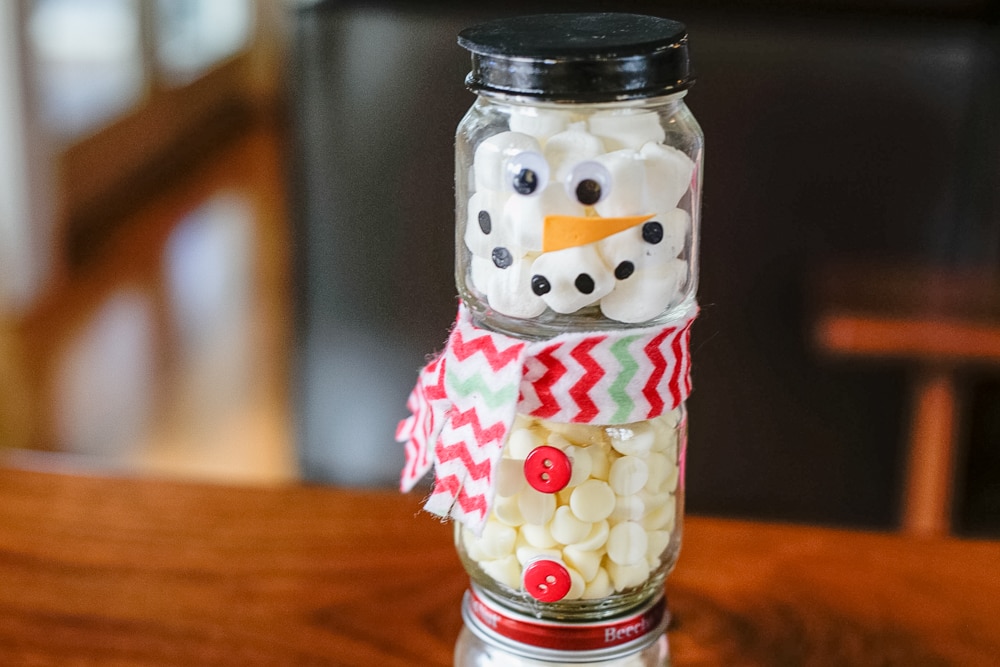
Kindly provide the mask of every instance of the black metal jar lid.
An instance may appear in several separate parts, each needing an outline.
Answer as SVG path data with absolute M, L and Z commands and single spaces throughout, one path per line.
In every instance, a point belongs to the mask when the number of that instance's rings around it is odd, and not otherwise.
M 465 84 L 476 93 L 496 93 L 539 100 L 587 102 L 615 101 L 663 95 L 687 89 L 693 82 L 689 62 L 686 27 L 677 21 L 641 15 L 617 13 L 577 13 L 532 15 L 501 19 L 473 26 L 460 32 L 457 43 L 472 53 L 472 69 Z

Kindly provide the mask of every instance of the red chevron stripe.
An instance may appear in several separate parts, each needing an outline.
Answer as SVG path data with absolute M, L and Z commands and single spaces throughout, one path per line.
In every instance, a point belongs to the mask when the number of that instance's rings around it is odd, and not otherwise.
M 558 412 L 561 406 L 553 394 L 552 388 L 567 371 L 566 367 L 553 354 L 563 346 L 559 342 L 547 347 L 536 355 L 535 359 L 546 367 L 545 373 L 537 380 L 531 383 L 539 399 L 540 406 L 532 412 L 532 416 L 543 418 L 550 417 Z
M 433 495 L 446 494 L 458 503 L 458 504 L 466 514 L 478 513 L 483 516 L 487 515 L 488 509 L 486 499 L 484 495 L 471 495 L 467 493 L 462 485 L 461 480 L 454 475 L 449 475 L 436 480 Z
M 660 344 L 676 329 L 671 327 L 665 329 L 650 341 L 644 348 L 644 352 L 653 364 L 652 372 L 642 391 L 644 396 L 651 405 L 647 418 L 651 419 L 662 414 L 664 403 L 657 388 L 666 370 L 666 362 L 659 348 Z
M 475 336 L 468 340 L 463 339 L 461 330 L 456 327 L 449 346 L 459 360 L 463 361 L 476 353 L 481 352 L 494 371 L 501 370 L 510 363 L 519 361 L 521 352 L 525 345 L 522 340 L 502 350 L 496 348 L 493 335 L 489 333 Z
M 445 377 L 445 359 L 443 354 L 430 362 L 425 369 L 426 372 L 435 374 L 435 383 L 432 385 L 427 385 L 425 391 L 428 400 L 432 401 L 446 398 Z
M 569 390 L 570 395 L 580 408 L 579 413 L 571 420 L 575 422 L 587 423 L 597 415 L 599 411 L 596 405 L 589 395 L 590 391 L 606 373 L 599 363 L 589 354 L 590 350 L 607 338 L 606 335 L 587 338 L 570 351 L 570 356 L 582 366 L 585 373 Z
M 690 348 L 691 326 L 693 321 L 686 326 L 684 334 L 684 366 L 685 396 L 689 396 L 692 390 L 691 365 L 692 363 Z
M 464 412 L 456 410 L 450 415 L 450 421 L 454 429 L 467 425 L 471 426 L 474 433 L 476 442 L 480 448 L 493 441 L 502 442 L 506 436 L 508 427 L 502 422 L 497 422 L 484 429 L 479 420 L 476 408 L 473 407 Z
M 682 398 L 680 385 L 682 381 L 683 363 L 682 364 L 683 346 L 683 331 L 679 331 L 673 338 L 671 342 L 671 347 L 674 362 L 668 387 L 672 397 L 672 405 L 676 406 L 680 404 Z
M 468 450 L 467 443 L 460 441 L 447 445 L 439 441 L 436 451 L 437 459 L 440 464 L 447 463 L 456 460 L 460 460 L 472 479 L 479 480 L 485 479 L 489 481 L 492 476 L 492 463 L 488 458 L 478 463 L 473 460 Z

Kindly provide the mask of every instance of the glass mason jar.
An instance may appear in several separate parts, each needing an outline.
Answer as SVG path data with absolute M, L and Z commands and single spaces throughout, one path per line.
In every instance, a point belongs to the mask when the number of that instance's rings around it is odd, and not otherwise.
M 525 341 L 561 341 L 574 334 L 582 347 L 571 355 L 583 368 L 562 367 L 561 374 L 592 377 L 593 383 L 571 387 L 564 398 L 581 404 L 580 419 L 556 420 L 519 412 L 496 467 L 493 501 L 481 533 L 456 523 L 456 547 L 475 587 L 491 601 L 534 617 L 567 620 L 608 618 L 640 606 L 659 594 L 679 552 L 683 511 L 683 463 L 687 437 L 684 401 L 688 327 L 695 316 L 703 135 L 683 99 L 693 80 L 688 69 L 686 28 L 675 21 L 627 14 L 562 14 L 503 19 L 462 31 L 458 42 L 472 53 L 472 69 L 466 82 L 477 98 L 458 128 L 456 140 L 456 279 L 460 295 L 476 326 Z M 583 413 L 588 391 L 601 380 L 610 399 L 649 407 L 624 409 L 597 421 Z M 654 382 L 664 362 L 675 373 L 670 393 Z M 671 331 L 670 347 L 661 346 L 660 331 Z

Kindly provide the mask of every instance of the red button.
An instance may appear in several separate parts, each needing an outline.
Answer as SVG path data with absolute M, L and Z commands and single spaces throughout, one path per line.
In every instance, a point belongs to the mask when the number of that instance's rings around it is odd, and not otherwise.
M 555 602 L 561 600 L 569 593 L 572 583 L 568 570 L 558 562 L 541 558 L 529 562 L 523 571 L 522 580 L 524 589 L 535 599 L 542 602 Z
M 572 475 L 572 467 L 570 459 L 560 450 L 554 447 L 545 445 L 537 447 L 529 453 L 524 462 L 524 475 L 528 482 L 535 490 L 550 494 L 558 492 L 567 486 Z

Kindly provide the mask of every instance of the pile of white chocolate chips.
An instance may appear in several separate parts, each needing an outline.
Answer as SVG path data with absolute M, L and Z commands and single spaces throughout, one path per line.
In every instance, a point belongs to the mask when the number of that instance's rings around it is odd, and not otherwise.
M 549 422 L 518 415 L 497 468 L 496 494 L 488 520 L 480 536 L 456 523 L 466 554 L 493 580 L 514 590 L 521 589 L 524 566 L 541 558 L 563 564 L 573 582 L 563 600 L 603 598 L 641 584 L 658 568 L 675 526 L 679 462 L 678 457 L 681 408 L 653 420 L 616 426 L 603 426 Z M 524 462 L 534 450 L 547 446 L 559 449 L 570 463 L 569 481 L 554 494 L 537 490 L 525 476 L 534 474 Z

